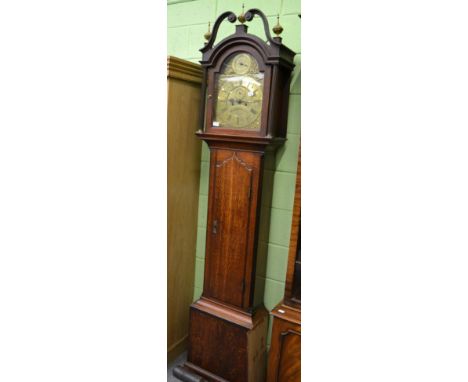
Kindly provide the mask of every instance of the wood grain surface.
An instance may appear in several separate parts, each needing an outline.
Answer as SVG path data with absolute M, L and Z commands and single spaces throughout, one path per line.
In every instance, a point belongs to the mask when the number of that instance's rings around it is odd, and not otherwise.
M 296 179 L 295 197 L 294 202 L 293 212 L 288 259 L 288 263 L 286 276 L 285 295 L 284 297 L 285 303 L 295 307 L 300 307 L 301 297 L 300 288 L 301 270 L 300 266 L 301 262 L 300 251 L 300 235 L 301 213 L 301 161 L 300 157 L 301 153 L 299 147 L 299 154 Z
M 201 148 L 201 144 L 194 134 L 196 130 L 199 112 L 201 73 L 200 66 L 174 57 L 169 57 L 167 85 L 168 89 L 167 132 L 167 294 L 167 340 L 168 362 L 174 359 L 179 354 L 186 349 L 187 345 L 189 322 L 189 307 L 193 298 L 194 276 L 198 206 Z
M 283 304 L 280 304 L 271 312 L 274 317 L 270 348 L 268 360 L 267 382 L 299 382 L 301 379 L 301 327 L 300 310 L 295 309 Z

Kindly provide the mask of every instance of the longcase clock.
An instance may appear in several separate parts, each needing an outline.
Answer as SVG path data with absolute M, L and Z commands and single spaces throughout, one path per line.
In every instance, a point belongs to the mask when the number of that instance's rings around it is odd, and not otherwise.
M 295 53 L 285 46 L 279 36 L 282 30 L 279 23 L 272 29 L 278 36 L 271 38 L 267 18 L 259 9 L 251 9 L 237 17 L 232 11 L 220 15 L 214 24 L 212 34 L 206 35 L 208 41 L 201 50 L 203 57 L 201 63 L 204 74 L 202 86 L 202 103 L 198 136 L 208 144 L 210 151 L 210 170 L 204 284 L 202 297 L 190 307 L 190 318 L 188 358 L 184 365 L 175 369 L 174 375 L 183 381 L 216 381 L 249 382 L 264 381 L 266 369 L 266 344 L 268 321 L 268 313 L 263 304 L 263 284 L 257 276 L 265 262 L 266 249 L 258 241 L 268 242 L 269 204 L 271 197 L 271 177 L 264 172 L 265 167 L 271 166 L 275 149 L 285 142 L 290 80 Z M 239 19 L 233 34 L 214 45 L 219 26 L 226 19 L 232 23 Z M 249 33 L 245 24 L 256 16 L 263 22 L 266 41 Z

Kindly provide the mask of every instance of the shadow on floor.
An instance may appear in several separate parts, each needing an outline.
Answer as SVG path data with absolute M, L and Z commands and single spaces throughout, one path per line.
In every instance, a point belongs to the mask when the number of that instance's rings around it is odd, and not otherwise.
M 167 372 L 167 381 L 170 382 L 180 382 L 178 379 L 173 376 L 172 371 L 176 366 L 180 366 L 181 365 L 186 361 L 187 354 L 188 353 L 184 352 L 175 360 L 170 364 L 168 365 Z

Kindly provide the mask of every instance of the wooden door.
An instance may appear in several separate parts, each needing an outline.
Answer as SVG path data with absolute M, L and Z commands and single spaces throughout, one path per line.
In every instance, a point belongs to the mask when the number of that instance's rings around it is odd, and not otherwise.
M 301 373 L 301 337 L 300 333 L 292 329 L 289 329 L 282 333 L 280 339 L 281 347 L 280 360 L 278 370 L 278 375 L 277 382 L 291 382 L 300 381 Z
M 204 295 L 235 306 L 244 307 L 246 300 L 246 283 L 251 281 L 245 279 L 247 268 L 252 266 L 253 246 L 253 237 L 255 233 L 255 224 L 256 198 L 258 183 L 258 169 L 260 157 L 257 153 L 242 151 L 222 149 L 215 149 L 212 153 L 210 181 L 210 200 L 207 233 L 206 269 Z
M 285 312 L 282 318 L 277 316 L 277 308 L 272 312 L 274 315 L 269 360 L 267 382 L 299 382 L 301 379 L 301 326 L 297 322 L 297 317 L 291 319 L 290 315 L 296 316 L 299 314 L 291 311 L 286 307 L 282 305 L 280 311 Z

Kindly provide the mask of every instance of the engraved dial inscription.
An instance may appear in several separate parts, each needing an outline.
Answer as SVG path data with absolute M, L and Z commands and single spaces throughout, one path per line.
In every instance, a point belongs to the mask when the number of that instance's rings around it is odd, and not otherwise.
M 263 83 L 264 73 L 259 71 L 258 64 L 254 57 L 247 53 L 239 53 L 229 58 L 226 62 L 217 78 L 217 91 L 213 123 L 213 127 L 239 129 L 258 130 L 260 126 L 263 96 Z

